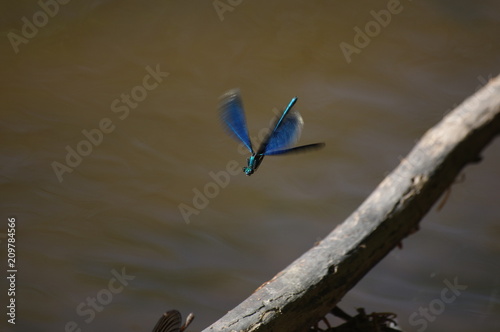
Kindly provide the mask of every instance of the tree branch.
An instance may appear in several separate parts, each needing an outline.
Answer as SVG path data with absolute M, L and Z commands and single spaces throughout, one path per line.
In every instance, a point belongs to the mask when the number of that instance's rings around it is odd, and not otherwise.
M 500 131 L 500 79 L 497 77 L 451 112 L 440 122 L 426 133 L 409 154 L 392 173 L 388 175 L 354 213 L 319 243 L 258 289 L 248 298 L 204 331 L 303 331 L 326 315 L 363 276 L 407 236 L 417 230 L 419 222 L 439 198 L 450 186 L 459 173 L 467 164 L 479 161 L 481 152 Z

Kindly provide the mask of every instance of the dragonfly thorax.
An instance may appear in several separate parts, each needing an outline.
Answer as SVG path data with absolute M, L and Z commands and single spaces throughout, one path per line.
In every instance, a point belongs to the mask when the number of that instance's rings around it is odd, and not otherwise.
M 249 176 L 254 173 L 254 172 L 259 166 L 264 156 L 262 155 L 252 154 L 254 155 L 250 156 L 247 160 L 248 165 L 247 167 L 243 167 L 243 170 L 246 175 Z

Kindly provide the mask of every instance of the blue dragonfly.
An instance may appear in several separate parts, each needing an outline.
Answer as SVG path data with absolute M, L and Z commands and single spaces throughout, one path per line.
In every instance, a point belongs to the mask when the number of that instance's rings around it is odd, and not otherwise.
M 303 119 L 297 111 L 292 111 L 292 108 L 297 101 L 297 97 L 293 98 L 283 112 L 281 116 L 276 118 L 271 130 L 264 139 L 256 152 L 253 150 L 251 141 L 248 134 L 241 95 L 238 89 L 234 89 L 229 91 L 222 96 L 220 106 L 221 117 L 228 133 L 234 138 L 242 142 L 251 153 L 247 161 L 248 165 L 242 169 L 248 177 L 255 172 L 262 162 L 265 155 L 277 155 L 300 152 L 323 147 L 325 143 L 316 143 L 290 148 L 291 145 L 297 141 L 300 136 L 303 125 Z

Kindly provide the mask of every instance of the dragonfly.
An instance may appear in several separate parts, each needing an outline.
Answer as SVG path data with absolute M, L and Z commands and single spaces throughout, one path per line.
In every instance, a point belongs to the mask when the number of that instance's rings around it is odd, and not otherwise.
M 297 97 L 292 98 L 288 105 L 280 116 L 276 118 L 270 130 L 256 151 L 254 151 L 248 132 L 241 95 L 239 89 L 233 89 L 221 96 L 220 107 L 220 116 L 227 131 L 234 139 L 243 143 L 246 148 L 250 151 L 251 155 L 247 160 L 247 166 L 243 168 L 244 173 L 248 176 L 252 175 L 258 168 L 266 155 L 280 155 L 307 151 L 323 147 L 325 143 L 317 143 L 293 147 L 289 147 L 296 142 L 300 136 L 303 125 L 303 120 L 299 112 L 292 109 L 298 99 Z
M 153 332 L 183 332 L 194 319 L 194 316 L 191 312 L 186 319 L 186 321 L 181 327 L 182 321 L 182 317 L 179 311 L 175 310 L 170 310 L 165 312 L 159 320 L 153 329 Z

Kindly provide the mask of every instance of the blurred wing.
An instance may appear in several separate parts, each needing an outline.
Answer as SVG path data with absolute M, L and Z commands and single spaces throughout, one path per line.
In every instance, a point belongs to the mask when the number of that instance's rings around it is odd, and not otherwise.
M 253 151 L 246 124 L 243 106 L 239 90 L 235 89 L 229 91 L 222 96 L 221 95 L 220 108 L 220 115 L 227 131 L 232 137 L 240 141 L 253 153 Z
M 266 155 L 281 154 L 276 152 L 287 149 L 290 145 L 294 144 L 300 137 L 303 125 L 303 121 L 301 115 L 297 112 L 290 112 L 284 117 L 272 133 L 267 141 L 267 145 L 264 147 L 264 151 L 260 152 L 264 155 Z
M 310 144 L 292 148 L 281 150 L 277 150 L 266 153 L 266 155 L 277 155 L 293 153 L 300 153 L 304 152 L 321 148 L 325 146 L 325 143 L 313 143 L 315 144 Z
M 180 332 L 182 320 L 181 314 L 176 310 L 171 310 L 165 313 L 158 321 L 154 328 L 153 327 L 153 332 Z

